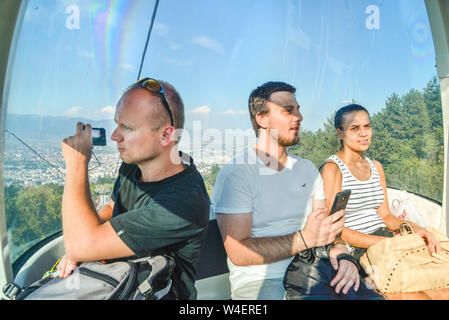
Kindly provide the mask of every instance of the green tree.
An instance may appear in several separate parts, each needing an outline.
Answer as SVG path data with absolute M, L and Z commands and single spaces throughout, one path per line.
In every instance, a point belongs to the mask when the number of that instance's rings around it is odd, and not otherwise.
M 14 220 L 18 215 L 18 213 L 16 203 L 16 199 L 19 193 L 23 188 L 18 184 L 13 184 L 9 186 L 5 186 L 4 190 L 5 194 L 5 202 L 6 218 L 7 228 L 9 229 L 12 224 Z
M 63 186 L 52 184 L 38 186 L 25 188 L 19 192 L 16 198 L 17 218 L 12 235 L 12 243 L 17 246 L 22 246 L 28 243 L 32 243 L 45 238 L 51 234 L 61 229 L 61 210 Z
M 329 117 L 324 125 L 324 130 L 320 128 L 315 133 L 310 131 L 301 130 L 300 135 L 300 141 L 298 145 L 287 148 L 289 152 L 295 155 L 312 161 L 318 168 L 325 163 L 326 159 L 332 154 L 338 152 L 340 149 L 340 142 L 333 124 L 333 116 Z
M 209 195 L 210 196 L 218 174 L 220 170 L 221 167 L 219 165 L 215 164 L 210 170 L 208 173 L 203 175 L 203 179 L 206 187 L 206 189 Z

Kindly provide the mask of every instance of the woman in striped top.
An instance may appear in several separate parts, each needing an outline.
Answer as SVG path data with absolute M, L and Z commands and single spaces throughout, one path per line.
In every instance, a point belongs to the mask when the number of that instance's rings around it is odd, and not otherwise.
M 358 258 L 371 246 L 385 237 L 394 235 L 391 231 L 398 230 L 403 221 L 391 214 L 388 204 L 385 175 L 381 164 L 364 156 L 364 152 L 368 150 L 371 143 L 372 132 L 368 110 L 359 105 L 353 104 L 344 107 L 337 111 L 334 124 L 343 149 L 330 157 L 324 165 L 321 172 L 324 184 L 327 208 L 331 208 L 333 200 L 338 192 L 348 189 L 352 190 L 345 212 L 345 227 L 341 235 L 342 240 L 349 244 L 353 249 L 353 255 Z M 440 251 L 439 243 L 433 235 L 425 229 L 411 222 L 416 233 L 425 239 L 430 253 Z

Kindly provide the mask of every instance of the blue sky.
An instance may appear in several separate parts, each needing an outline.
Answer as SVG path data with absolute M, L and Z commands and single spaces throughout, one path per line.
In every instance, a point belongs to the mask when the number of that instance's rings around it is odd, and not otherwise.
M 304 117 L 303 128 L 316 131 L 343 102 L 353 99 L 364 105 L 373 113 L 382 109 L 386 98 L 394 92 L 402 94 L 413 88 L 422 89 L 436 73 L 434 47 L 423 0 L 386 0 L 382 1 L 330 0 L 246 0 L 232 1 L 210 0 L 161 0 L 142 74 L 170 81 L 180 92 L 186 107 L 186 128 L 191 127 L 192 120 L 202 120 L 202 128 L 251 128 L 247 108 L 247 99 L 252 89 L 269 80 L 286 81 L 295 86 Z M 25 22 L 21 31 L 10 87 L 8 113 L 58 115 L 96 119 L 112 119 L 116 102 L 127 86 L 136 80 L 142 52 L 154 4 L 151 0 L 138 1 L 48 0 L 31 0 L 25 16 Z M 366 21 L 373 17 L 372 11 L 366 11 L 370 5 L 378 9 L 378 29 L 367 29 Z M 79 10 L 78 28 L 67 27 L 67 19 L 73 23 L 73 5 Z

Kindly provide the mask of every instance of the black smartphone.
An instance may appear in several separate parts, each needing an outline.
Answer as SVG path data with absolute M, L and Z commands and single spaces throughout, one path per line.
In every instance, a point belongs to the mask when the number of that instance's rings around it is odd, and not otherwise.
M 92 128 L 92 133 L 93 145 L 102 146 L 106 146 L 106 136 L 105 129 L 103 128 Z
M 331 210 L 329 214 L 330 215 L 336 212 L 336 211 L 343 210 L 345 209 L 351 193 L 351 190 L 344 190 L 336 194 Z

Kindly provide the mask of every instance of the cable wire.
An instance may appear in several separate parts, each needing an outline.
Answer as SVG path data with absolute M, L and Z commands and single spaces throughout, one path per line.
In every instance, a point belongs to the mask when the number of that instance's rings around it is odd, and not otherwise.
M 142 55 L 141 60 L 140 66 L 136 82 L 137 81 L 140 79 L 141 73 L 143 66 L 149 42 L 153 27 L 155 18 L 157 12 L 159 1 L 160 0 L 156 0 L 155 3 L 152 16 L 150 26 L 147 35 L 146 41 Z
M 15 134 L 12 132 L 6 129 L 5 128 L 5 132 L 9 133 L 11 135 L 15 138 L 25 146 L 29 149 L 36 155 L 52 167 L 56 169 L 62 176 L 66 176 L 65 175 L 58 167 L 54 165 L 49 161 L 42 156 L 36 151 L 31 147 Z M 98 164 L 98 165 L 92 168 L 88 169 L 88 171 L 95 169 L 101 166 L 101 164 L 99 160 L 93 151 L 92 149 L 92 154 L 96 160 Z

